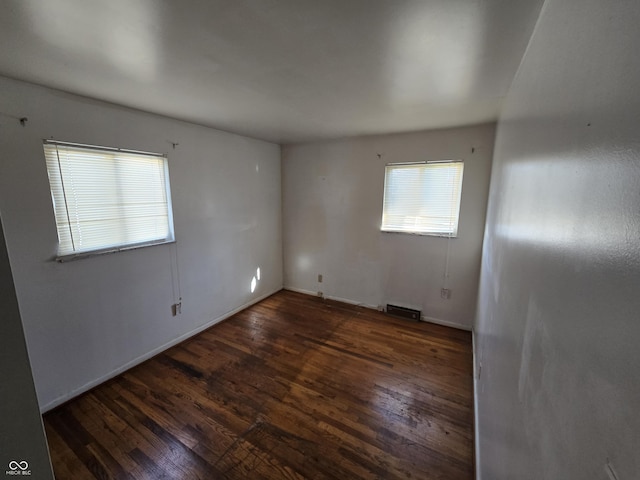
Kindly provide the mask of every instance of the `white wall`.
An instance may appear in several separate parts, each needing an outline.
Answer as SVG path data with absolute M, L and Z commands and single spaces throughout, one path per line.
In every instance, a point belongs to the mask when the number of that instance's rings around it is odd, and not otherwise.
M 498 129 L 485 238 L 477 324 L 476 359 L 481 369 L 477 383 L 479 460 L 482 479 L 573 479 L 632 480 L 640 473 L 640 349 L 637 344 L 640 337 L 640 59 L 640 3 L 635 0 L 547 0 L 520 70 L 510 92 Z M 616 474 L 609 476 L 604 469 L 608 458 Z
M 425 316 L 465 328 L 470 328 L 475 314 L 481 248 L 494 135 L 494 124 L 473 127 L 380 136 L 362 137 L 338 141 L 283 146 L 282 158 L 285 279 L 285 287 L 314 293 L 320 291 L 329 297 L 342 299 L 375 307 L 389 303 L 420 309 Z M 465 165 L 459 233 L 459 238 L 448 240 L 444 238 L 379 232 L 382 210 L 385 163 L 412 162 L 437 159 L 464 159 Z M 452 299 L 444 300 L 440 297 L 448 247 L 450 251 L 448 287 L 452 289 Z M 317 283 L 317 274 L 323 274 L 323 283 Z
M 16 296 L 2 226 L 0 221 L 0 306 L 2 314 L 0 324 L 0 399 L 0 468 L 8 472 L 10 462 L 27 462 L 27 471 L 31 471 L 34 477 L 45 480 L 54 479 L 42 421 L 40 414 Z
M 0 209 L 40 405 L 44 410 L 66 399 L 248 303 L 282 288 L 280 146 L 0 78 Z M 168 153 L 177 243 L 84 259 L 62 264 L 53 261 L 58 243 L 42 147 L 43 137 L 68 141 Z M 176 302 L 179 287 L 183 298 L 182 316 L 171 317 L 170 305 Z M 250 294 L 250 282 L 258 266 L 263 274 L 254 294 Z M 29 117 L 25 127 L 19 126 L 18 117 Z M 179 142 L 175 151 L 169 142 Z

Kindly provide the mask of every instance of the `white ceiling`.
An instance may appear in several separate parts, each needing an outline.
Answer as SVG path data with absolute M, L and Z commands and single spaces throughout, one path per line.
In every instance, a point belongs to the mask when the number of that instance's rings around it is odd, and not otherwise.
M 367 134 L 387 133 L 474 124 L 497 119 L 501 102 L 516 72 L 544 0 L 96 0 L 3 0 L 0 18 L 0 74 L 131 107 L 279 143 L 288 143 Z

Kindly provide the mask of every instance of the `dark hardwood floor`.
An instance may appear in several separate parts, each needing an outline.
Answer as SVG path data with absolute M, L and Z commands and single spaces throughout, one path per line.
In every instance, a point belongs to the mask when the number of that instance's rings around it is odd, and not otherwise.
M 304 478 L 369 479 L 471 479 L 473 475 L 473 408 L 471 334 L 437 325 L 394 319 L 379 312 L 286 291 L 282 291 L 44 415 L 55 474 L 58 480 L 126 478 L 145 479 L 293 479 Z

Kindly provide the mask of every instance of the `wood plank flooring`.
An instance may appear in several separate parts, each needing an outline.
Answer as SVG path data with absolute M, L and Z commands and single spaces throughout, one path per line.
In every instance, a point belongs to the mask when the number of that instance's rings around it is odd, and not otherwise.
M 471 479 L 473 475 L 473 411 L 471 334 L 437 325 L 399 320 L 371 310 L 286 291 L 282 291 L 44 415 L 55 475 L 59 479 L 353 479 Z

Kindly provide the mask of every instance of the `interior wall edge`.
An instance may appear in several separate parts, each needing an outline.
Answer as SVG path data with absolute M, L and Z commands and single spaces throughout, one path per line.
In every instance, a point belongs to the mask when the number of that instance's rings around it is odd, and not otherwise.
M 477 338 L 475 328 L 471 328 L 472 338 L 472 347 L 473 369 L 473 391 L 474 435 L 474 458 L 475 480 L 481 480 L 482 477 L 481 472 L 480 458 L 481 460 L 480 451 L 479 424 L 478 412 L 479 414 L 478 395 L 478 368 L 479 362 L 477 358 L 477 346 L 476 342 Z

